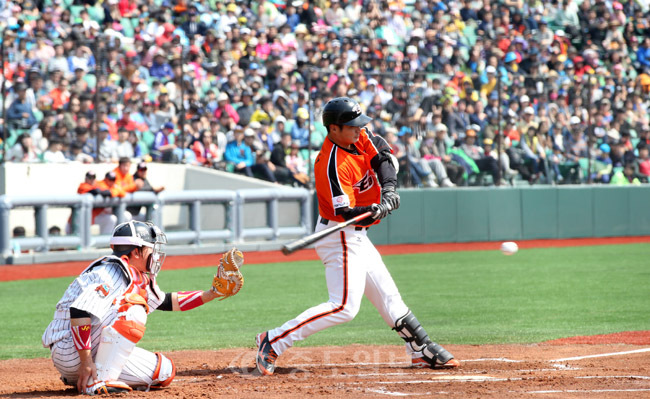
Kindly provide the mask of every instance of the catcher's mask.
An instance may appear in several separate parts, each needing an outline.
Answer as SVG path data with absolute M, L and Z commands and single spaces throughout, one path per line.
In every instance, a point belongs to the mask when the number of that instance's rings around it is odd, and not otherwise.
M 167 243 L 166 235 L 157 226 L 150 222 L 130 221 L 121 224 L 116 227 L 110 240 L 111 247 L 115 256 L 119 256 L 128 255 L 134 249 L 138 247 L 149 247 L 153 249 L 147 260 L 147 271 L 155 276 L 160 270 L 166 256 L 165 252 L 163 252 L 163 245 Z

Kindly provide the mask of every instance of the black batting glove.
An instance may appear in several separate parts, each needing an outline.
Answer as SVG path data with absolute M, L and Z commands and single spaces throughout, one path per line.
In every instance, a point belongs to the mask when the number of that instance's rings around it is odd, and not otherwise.
M 400 195 L 396 192 L 394 187 L 390 186 L 382 189 L 381 198 L 381 203 L 388 205 L 390 211 L 395 210 L 399 208 L 400 204 Z
M 387 216 L 391 210 L 387 204 L 381 203 L 383 204 L 372 204 L 370 209 L 374 212 L 371 216 L 373 219 L 378 220 L 383 218 Z

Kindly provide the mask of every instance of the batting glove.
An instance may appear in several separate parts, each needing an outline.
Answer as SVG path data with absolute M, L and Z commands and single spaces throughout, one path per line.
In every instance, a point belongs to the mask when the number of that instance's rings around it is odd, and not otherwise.
M 389 206 L 390 210 L 395 210 L 399 208 L 400 204 L 400 195 L 396 192 L 394 187 L 388 187 L 383 189 L 382 188 L 381 199 L 381 203 Z
M 383 204 L 372 204 L 370 209 L 374 212 L 372 216 L 373 219 L 377 220 L 381 219 L 385 217 L 389 214 L 390 209 L 388 204 L 387 204 L 381 203 Z

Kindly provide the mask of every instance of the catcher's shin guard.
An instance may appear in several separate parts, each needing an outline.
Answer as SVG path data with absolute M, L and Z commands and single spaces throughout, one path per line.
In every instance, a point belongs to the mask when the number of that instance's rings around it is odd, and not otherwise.
M 117 381 L 132 352 L 136 344 L 142 337 L 144 333 L 147 316 L 144 306 L 134 305 L 125 310 L 117 320 L 111 326 L 104 328 L 101 335 L 101 339 L 95 359 L 98 381 L 88 381 L 86 392 L 88 394 L 107 393 L 100 389 L 102 384 L 108 387 L 114 386 L 123 390 L 130 389 L 127 384 Z
M 429 367 L 433 368 L 438 367 L 457 367 L 461 364 L 450 353 L 441 346 L 430 339 L 428 335 L 414 315 L 409 311 L 407 314 L 396 321 L 394 330 L 404 339 L 414 352 L 421 354 L 421 357 L 413 357 L 413 365 L 419 367 Z
M 156 355 L 158 360 L 157 364 L 152 380 L 151 389 L 156 389 L 166 387 L 171 384 L 176 374 L 176 369 L 175 365 L 172 360 L 160 353 L 156 352 Z

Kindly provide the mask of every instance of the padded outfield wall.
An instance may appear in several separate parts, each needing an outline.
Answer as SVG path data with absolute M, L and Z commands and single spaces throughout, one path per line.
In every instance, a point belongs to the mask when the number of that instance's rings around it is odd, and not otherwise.
M 375 244 L 429 243 L 574 238 L 585 237 L 604 237 L 650 235 L 650 186 L 530 186 L 532 187 L 433 189 L 404 189 L 399 191 L 401 196 L 401 207 L 379 225 L 370 229 L 369 235 Z

